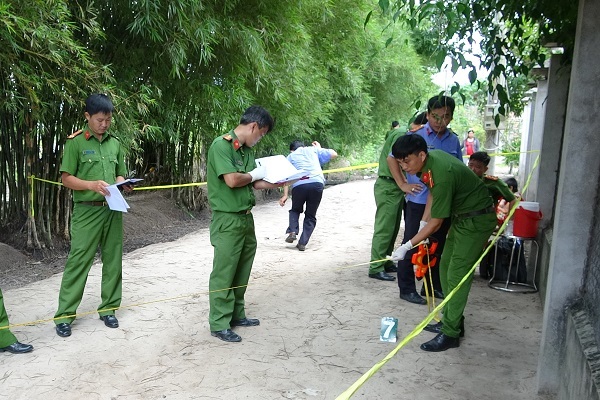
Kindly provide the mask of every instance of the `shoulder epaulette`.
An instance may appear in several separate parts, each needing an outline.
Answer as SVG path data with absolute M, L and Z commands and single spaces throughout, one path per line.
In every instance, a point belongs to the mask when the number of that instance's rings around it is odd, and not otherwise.
M 485 179 L 494 180 L 492 181 L 497 181 L 499 178 L 497 176 L 485 175 L 485 177 L 484 175 Z
M 72 139 L 74 138 L 83 132 L 83 130 L 79 130 L 75 132 L 70 135 L 67 136 L 67 139 Z
M 223 135 L 223 139 L 230 142 L 233 140 L 233 142 L 233 146 L 236 151 L 241 147 L 241 145 L 238 139 L 236 139 L 234 141 L 231 135 L 227 134 L 225 135 Z

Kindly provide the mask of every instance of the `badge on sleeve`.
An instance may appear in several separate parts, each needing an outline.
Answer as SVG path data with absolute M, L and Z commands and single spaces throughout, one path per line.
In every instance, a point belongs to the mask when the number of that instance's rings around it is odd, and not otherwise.
M 421 177 L 421 181 L 427 185 L 431 188 L 434 186 L 434 183 L 431 170 L 426 171 L 428 172 L 423 173 Z

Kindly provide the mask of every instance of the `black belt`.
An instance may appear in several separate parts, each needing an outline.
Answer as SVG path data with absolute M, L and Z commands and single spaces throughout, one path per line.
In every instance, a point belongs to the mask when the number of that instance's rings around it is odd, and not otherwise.
M 464 219 L 486 214 L 491 213 L 495 213 L 496 209 L 492 206 L 489 206 L 485 208 L 480 210 L 469 212 L 461 214 L 455 215 L 455 218 Z
M 79 204 L 95 206 L 106 206 L 108 205 L 106 201 L 81 201 L 83 202 L 78 202 Z
M 244 215 L 247 214 L 251 214 L 251 209 L 246 209 L 248 210 L 244 210 L 236 212 L 236 214 Z
M 379 176 L 379 178 L 387 180 L 391 180 L 394 181 L 394 178 L 393 177 L 383 176 Z

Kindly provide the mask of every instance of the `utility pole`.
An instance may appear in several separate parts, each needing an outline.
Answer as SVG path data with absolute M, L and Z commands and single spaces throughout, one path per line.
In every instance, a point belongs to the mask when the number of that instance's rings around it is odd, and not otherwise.
M 504 130 L 505 126 L 505 117 L 500 114 L 500 122 L 499 126 L 496 126 L 495 121 L 495 117 L 498 113 L 499 101 L 495 92 L 494 95 L 488 94 L 488 102 L 485 107 L 484 118 L 484 127 L 486 135 L 484 146 L 484 150 L 490 154 L 495 154 L 501 151 L 500 132 Z M 491 160 L 489 165 L 487 174 L 491 175 L 495 175 L 495 167 L 496 157 L 491 155 Z

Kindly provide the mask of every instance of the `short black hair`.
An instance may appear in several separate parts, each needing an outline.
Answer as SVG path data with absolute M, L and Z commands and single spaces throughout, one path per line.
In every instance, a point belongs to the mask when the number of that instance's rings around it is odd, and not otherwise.
M 290 151 L 294 151 L 298 148 L 300 147 L 304 147 L 304 143 L 302 141 L 298 140 L 295 140 L 291 142 L 289 147 Z
M 426 112 L 422 112 L 416 116 L 413 122 L 414 124 L 419 125 L 423 125 L 427 123 L 427 114 Z
M 113 113 L 114 109 L 112 102 L 108 96 L 104 94 L 100 94 L 96 93 L 98 94 L 93 94 L 88 97 L 85 102 L 85 111 L 90 115 L 94 115 L 98 113 L 111 114 Z
M 453 114 L 455 109 L 455 102 L 453 98 L 448 96 L 441 95 L 437 95 L 429 99 L 428 104 L 428 113 L 435 109 L 439 109 L 447 106 L 451 114 Z
M 505 179 L 505 181 L 504 182 L 510 187 L 513 192 L 517 192 L 518 190 L 518 184 L 517 180 L 513 177 L 512 177 Z
M 391 124 L 392 128 L 395 128 L 399 126 L 399 122 L 397 120 L 393 120 Z
M 275 126 L 275 121 L 274 119 L 267 110 L 260 106 L 255 105 L 246 109 L 239 122 L 242 125 L 247 125 L 253 122 L 256 122 L 260 128 L 268 127 L 267 133 L 273 130 Z
M 392 155 L 397 159 L 403 159 L 412 154 L 418 155 L 422 151 L 427 152 L 427 144 L 424 138 L 418 135 L 414 134 L 408 134 L 399 137 L 393 145 L 392 148 Z
M 486 166 L 488 166 L 491 159 L 487 152 L 483 151 L 477 151 L 479 152 L 474 152 L 469 158 L 469 160 L 479 161 L 483 163 Z

